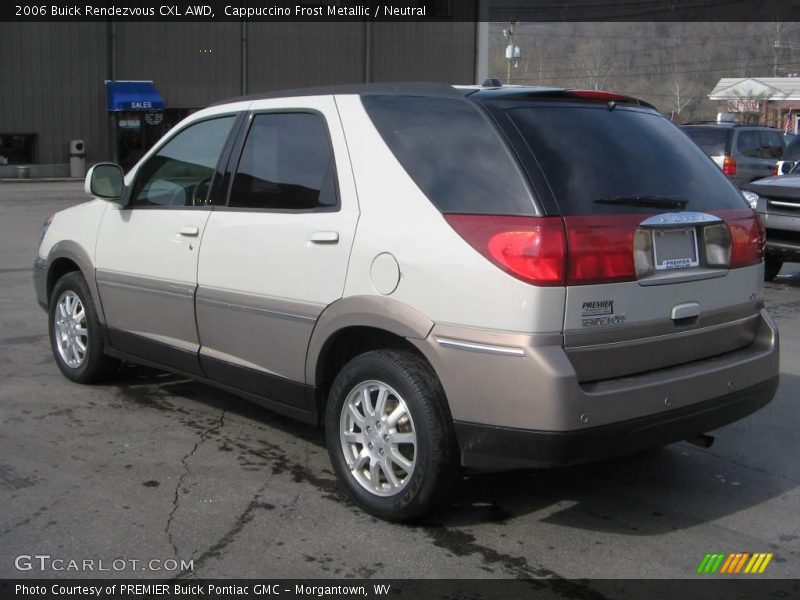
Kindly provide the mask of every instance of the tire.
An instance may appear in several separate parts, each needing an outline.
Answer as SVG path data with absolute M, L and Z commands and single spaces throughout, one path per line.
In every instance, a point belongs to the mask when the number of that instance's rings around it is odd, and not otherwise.
M 781 269 L 783 264 L 783 260 L 777 257 L 769 255 L 765 257 L 765 273 L 764 277 L 765 281 L 770 281 L 774 280 L 779 273 Z
M 423 360 L 408 351 L 376 350 L 354 357 L 338 374 L 331 388 L 325 414 L 326 438 L 330 459 L 336 474 L 356 503 L 368 513 L 385 520 L 400 522 L 416 519 L 432 509 L 443 499 L 460 473 L 457 448 L 451 420 L 440 381 Z
M 52 351 L 59 369 L 68 379 L 80 383 L 90 383 L 109 378 L 120 363 L 104 354 L 104 338 L 93 300 L 83 276 L 78 272 L 69 272 L 57 281 L 50 296 L 48 325 Z

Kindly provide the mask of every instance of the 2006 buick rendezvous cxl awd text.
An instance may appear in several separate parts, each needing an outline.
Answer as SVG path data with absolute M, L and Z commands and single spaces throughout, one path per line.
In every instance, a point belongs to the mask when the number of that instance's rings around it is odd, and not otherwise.
M 778 383 L 778 335 L 762 301 L 764 231 L 756 214 L 708 156 L 650 105 L 624 95 L 542 88 L 460 87 L 414 84 L 312 89 L 231 100 L 195 113 L 172 130 L 125 177 L 117 165 L 97 164 L 87 176 L 86 191 L 97 199 L 55 214 L 45 226 L 34 273 L 39 303 L 48 310 L 53 353 L 61 371 L 71 380 L 88 383 L 113 374 L 118 359 L 159 367 L 208 382 L 306 422 L 324 424 L 331 463 L 344 486 L 363 509 L 384 519 L 405 520 L 420 516 L 442 498 L 463 467 L 488 470 L 573 464 L 691 438 L 746 416 L 771 401 Z

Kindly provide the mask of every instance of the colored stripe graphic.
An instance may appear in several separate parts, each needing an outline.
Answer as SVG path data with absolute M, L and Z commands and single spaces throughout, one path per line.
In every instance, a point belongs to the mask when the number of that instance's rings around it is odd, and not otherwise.
M 704 573 L 707 565 L 712 555 L 707 553 L 704 557 L 697 569 L 696 572 L 699 573 Z
M 768 553 L 762 563 L 758 572 L 759 574 L 764 572 L 765 571 L 767 566 L 773 557 L 775 555 L 772 553 Z
M 738 574 L 742 569 L 745 563 L 745 562 L 748 558 L 750 556 L 749 553 L 744 553 L 740 555 L 741 557 L 737 564 L 735 569 L 733 572 Z
M 708 553 L 707 552 L 695 571 L 699 574 L 738 574 L 743 572 L 745 574 L 760 574 L 765 572 L 767 566 L 773 558 L 774 553 Z
M 720 573 L 730 573 L 729 569 L 733 562 L 736 555 L 734 554 L 729 554 L 721 569 L 720 568 Z

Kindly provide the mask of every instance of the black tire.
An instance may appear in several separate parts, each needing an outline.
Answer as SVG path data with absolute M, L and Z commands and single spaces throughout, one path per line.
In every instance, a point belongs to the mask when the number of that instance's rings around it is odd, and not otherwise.
M 326 441 L 334 471 L 356 503 L 367 512 L 384 520 L 406 522 L 420 517 L 432 509 L 447 496 L 449 489 L 459 475 L 458 453 L 451 419 L 440 382 L 427 364 L 412 352 L 393 350 L 376 350 L 354 357 L 338 374 L 331 388 L 325 414 Z M 380 426 L 371 434 L 366 433 L 368 425 L 355 436 L 378 435 L 374 443 L 381 455 L 397 456 L 396 452 L 402 445 L 404 454 L 414 456 L 410 475 L 394 462 L 387 462 L 395 480 L 402 482 L 396 486 L 390 482 L 384 466 L 374 481 L 388 489 L 376 493 L 366 487 L 370 482 L 364 483 L 364 469 L 351 470 L 345 454 L 349 452 L 354 463 L 353 453 L 360 447 L 362 452 L 372 452 L 366 445 L 355 442 L 349 444 L 342 440 L 342 430 L 350 431 L 343 421 L 343 412 L 352 393 L 354 399 L 362 397 L 365 385 L 371 397 L 375 409 L 382 389 L 390 388 L 397 396 L 387 391 L 386 409 L 381 411 L 384 437 L 379 435 Z M 413 452 L 404 444 L 390 444 L 387 438 L 410 430 L 417 436 Z M 394 426 L 385 413 L 400 406 L 401 401 L 410 419 L 400 418 Z M 376 454 L 369 464 L 381 459 Z M 376 410 L 373 419 L 380 418 Z M 362 417 L 368 413 L 362 409 Z M 376 388 L 370 392 L 370 385 Z
M 57 364 L 62 373 L 70 380 L 85 384 L 99 381 L 109 378 L 117 369 L 120 362 L 104 354 L 105 341 L 96 309 L 87 285 L 80 272 L 70 272 L 59 279 L 54 286 L 49 302 L 49 314 L 48 325 L 52 351 Z M 83 318 L 75 325 L 85 330 L 86 334 L 77 336 L 86 349 L 76 364 L 70 364 L 65 356 L 77 358 L 68 350 L 61 351 L 59 337 L 56 329 L 60 301 L 70 295 L 77 297 L 83 310 Z M 76 332 L 70 332 L 74 337 Z
M 765 281 L 770 281 L 774 280 L 779 273 L 782 267 L 784 260 L 778 257 L 768 255 L 765 258 L 765 265 L 764 277 Z

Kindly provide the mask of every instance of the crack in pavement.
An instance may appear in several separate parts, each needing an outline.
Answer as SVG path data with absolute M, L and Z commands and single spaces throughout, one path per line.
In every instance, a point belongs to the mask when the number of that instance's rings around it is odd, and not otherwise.
M 765 469 L 745 464 L 736 460 L 703 448 L 690 448 L 691 450 L 712 456 L 719 459 L 745 469 L 780 479 L 788 481 L 797 486 L 800 486 L 800 481 L 794 479 L 785 475 L 774 473 Z
M 177 560 L 179 558 L 177 545 L 171 530 L 172 523 L 180 503 L 180 491 L 184 481 L 187 476 L 191 475 L 191 469 L 188 462 L 203 443 L 207 440 L 209 436 L 220 431 L 224 427 L 226 415 L 228 408 L 223 408 L 217 424 L 203 431 L 191 450 L 181 458 L 181 463 L 183 467 L 183 471 L 179 477 L 175 487 L 172 508 L 168 516 L 167 522 L 164 531 L 167 536 L 175 557 Z
M 177 579 L 192 577 L 196 576 L 197 568 L 210 558 L 218 557 L 225 548 L 233 541 L 249 522 L 253 521 L 255 509 L 262 509 L 271 510 L 275 508 L 274 505 L 260 501 L 259 498 L 269 485 L 269 481 L 267 481 L 257 490 L 248 504 L 236 519 L 230 529 L 216 542 L 204 551 L 196 558 L 192 557 L 192 569 L 189 571 L 183 571 L 175 576 L 172 580 Z

